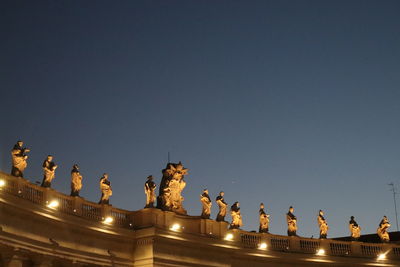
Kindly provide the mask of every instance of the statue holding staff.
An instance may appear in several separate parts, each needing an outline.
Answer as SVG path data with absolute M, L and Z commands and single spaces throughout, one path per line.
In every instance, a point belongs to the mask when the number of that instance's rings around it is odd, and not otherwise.
M 389 234 L 387 231 L 388 227 L 389 229 L 391 225 L 390 224 L 387 217 L 385 216 L 383 216 L 383 218 L 381 221 L 377 230 L 377 233 L 380 238 L 382 242 L 389 242 L 390 240 Z
M 71 172 L 71 196 L 79 196 L 80 191 L 82 187 L 82 178 L 83 178 L 79 171 L 79 166 L 76 164 L 74 164 L 72 169 Z
M 235 202 L 231 207 L 231 215 L 232 221 L 230 225 L 229 229 L 238 229 L 243 225 L 242 222 L 242 217 L 240 211 L 240 206 L 239 202 Z
M 23 173 L 27 166 L 27 162 L 28 156 L 25 154 L 31 151 L 30 150 L 26 148 L 23 147 L 23 141 L 18 141 L 14 146 L 12 150 L 11 149 L 12 161 L 12 166 L 11 175 L 18 177 L 23 177 Z
M 208 190 L 206 189 L 204 189 L 202 194 L 200 196 L 200 200 L 202 204 L 202 212 L 201 217 L 205 219 L 209 219 L 210 218 L 211 210 L 212 203 L 208 193 Z
M 227 209 L 227 205 L 228 205 L 224 200 L 224 193 L 222 190 L 217 197 L 216 200 L 217 204 L 219 207 L 219 211 L 217 216 L 216 221 L 225 221 L 225 218 Z
M 324 214 L 322 210 L 319 210 L 319 213 L 317 219 L 320 230 L 320 239 L 326 239 L 327 237 L 327 233 L 329 228 L 325 218 L 324 219 Z
M 351 236 L 351 240 L 353 241 L 357 241 L 359 239 L 361 232 L 361 228 L 354 219 L 354 216 L 351 216 L 350 219 L 349 224 L 349 228 Z
M 53 157 L 52 155 L 48 155 L 46 159 L 43 163 L 42 168 L 43 166 L 44 175 L 43 180 L 41 186 L 44 187 L 48 188 L 51 187 L 51 183 L 52 181 L 55 177 L 55 170 L 56 170 L 58 166 L 53 162 Z
M 154 203 L 156 200 L 156 196 L 155 192 L 156 186 L 155 182 L 153 180 L 153 176 L 151 175 L 147 177 L 147 181 L 145 182 L 144 189 L 146 196 L 146 204 L 145 208 L 152 208 L 154 207 Z
M 259 232 L 262 233 L 268 233 L 269 231 L 269 219 L 270 215 L 265 212 L 264 209 L 264 204 L 262 203 L 260 204 L 259 217 Z
M 100 189 L 102 193 L 101 198 L 99 202 L 99 204 L 109 204 L 109 199 L 112 194 L 112 190 L 110 181 L 108 179 L 108 174 L 106 173 L 104 173 L 102 177 L 100 179 Z
M 288 227 L 288 231 L 287 229 L 288 236 L 297 236 L 296 232 L 297 230 L 297 217 L 293 214 L 294 210 L 294 209 L 291 205 L 289 208 L 288 214 L 287 212 L 286 216 Z

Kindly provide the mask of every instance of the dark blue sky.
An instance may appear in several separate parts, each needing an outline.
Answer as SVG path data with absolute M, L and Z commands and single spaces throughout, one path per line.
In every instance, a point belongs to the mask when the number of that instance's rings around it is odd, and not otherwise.
M 328 236 L 348 235 L 348 219 L 353 214 L 365 233 L 375 232 L 381 217 L 386 214 L 392 223 L 392 230 L 396 230 L 392 196 L 387 185 L 391 180 L 398 186 L 400 181 L 400 74 L 400 1 L 3 1 L 0 5 L 0 97 L 1 123 L 0 169 L 8 172 L 10 168 L 10 150 L 18 139 L 23 139 L 31 150 L 26 177 L 32 181 L 42 180 L 41 165 L 47 154 L 52 154 L 59 166 L 53 188 L 69 194 L 71 166 L 78 162 L 84 177 L 83 197 L 96 202 L 100 196 L 98 182 L 102 172 L 109 172 L 114 192 L 110 202 L 115 206 L 136 211 L 144 206 L 143 184 L 148 175 L 153 174 L 158 185 L 170 151 L 172 162 L 181 161 L 190 170 L 184 192 L 185 207 L 192 216 L 202 212 L 199 197 L 203 188 L 208 188 L 213 199 L 223 189 L 229 204 L 240 201 L 245 230 L 258 229 L 258 204 L 263 201 L 271 218 L 271 233 L 286 234 L 285 212 L 293 204 L 299 221 L 299 234 L 303 236 L 319 235 L 316 217 L 319 209 L 324 209 L 331 229 Z M 214 202 L 212 218 L 217 209 Z

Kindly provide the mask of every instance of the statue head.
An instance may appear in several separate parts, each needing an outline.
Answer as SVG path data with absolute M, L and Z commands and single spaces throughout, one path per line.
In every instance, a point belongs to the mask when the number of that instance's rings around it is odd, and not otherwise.
M 323 216 L 324 214 L 322 210 L 319 210 L 319 215 Z
M 208 194 L 208 192 L 209 194 L 208 189 L 204 189 L 203 192 L 204 193 Z
M 19 140 L 17 142 L 18 146 L 22 147 L 23 145 L 23 141 Z
M 76 164 L 74 164 L 73 167 L 73 169 L 78 170 L 79 170 L 79 166 Z
M 289 212 L 292 213 L 294 212 L 294 209 L 291 205 L 289 208 Z
M 104 173 L 102 177 L 102 178 L 107 179 L 108 179 L 108 174 L 106 173 Z
M 218 194 L 222 197 L 224 196 L 224 192 L 222 191 Z
M 154 180 L 153 179 L 153 176 L 151 175 L 146 178 L 150 181 Z
M 264 209 L 264 204 L 262 202 L 260 205 L 260 209 Z
M 352 219 L 350 220 L 354 220 L 355 217 L 353 216 L 349 217 Z
M 51 162 L 53 160 L 53 156 L 52 155 L 48 155 L 47 157 L 47 161 Z

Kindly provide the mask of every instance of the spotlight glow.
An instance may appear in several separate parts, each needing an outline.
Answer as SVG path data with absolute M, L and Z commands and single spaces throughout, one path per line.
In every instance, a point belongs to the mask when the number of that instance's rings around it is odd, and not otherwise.
M 114 219 L 112 217 L 109 216 L 107 217 L 103 220 L 104 225 L 105 224 L 111 224 L 112 223 Z
M 316 253 L 316 255 L 321 256 L 325 255 L 325 250 L 323 249 L 318 249 Z
M 57 200 L 54 200 L 50 201 L 47 205 L 47 207 L 54 209 L 55 209 L 59 206 L 59 202 Z
M 262 244 L 261 242 L 258 246 L 259 249 L 267 249 L 267 245 L 264 241 Z
M 386 254 L 384 253 L 382 253 L 378 255 L 377 260 L 385 260 L 386 258 Z
M 232 233 L 228 233 L 227 235 L 226 233 L 225 240 L 230 241 L 232 241 L 234 237 Z
M 170 230 L 175 231 L 179 231 L 181 227 L 180 224 L 176 223 L 174 224 L 170 227 Z
M 0 188 L 5 186 L 6 184 L 5 180 L 1 179 L 0 180 Z

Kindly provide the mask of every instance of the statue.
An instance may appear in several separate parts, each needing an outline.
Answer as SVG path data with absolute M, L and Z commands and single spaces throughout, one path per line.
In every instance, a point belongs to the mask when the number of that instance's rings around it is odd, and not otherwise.
M 184 180 L 184 175 L 188 174 L 188 169 L 184 168 L 181 162 L 177 163 L 168 163 L 165 169 L 162 170 L 163 177 L 162 178 L 159 190 L 159 195 L 157 199 L 157 207 L 163 210 L 168 211 L 172 211 L 176 213 L 186 215 L 187 213 L 183 207 L 182 203 L 184 199 L 181 193 L 185 187 L 186 183 Z
M 217 204 L 219 207 L 219 211 L 217 216 L 216 221 L 225 221 L 226 212 L 227 208 L 226 208 L 228 204 L 224 201 L 224 193 L 222 190 L 217 197 L 216 200 Z
M 350 218 L 351 220 L 349 222 L 349 227 L 351 235 L 351 240 L 353 241 L 357 241 L 359 239 L 361 232 L 361 228 L 354 219 L 354 216 L 351 216 Z
M 110 181 L 108 179 L 108 174 L 106 173 L 104 173 L 102 177 L 100 179 L 100 189 L 102 193 L 101 198 L 99 202 L 99 204 L 109 204 L 109 199 L 112 194 L 112 190 Z
M 379 225 L 378 230 L 377 228 L 377 233 L 380 238 L 382 242 L 388 242 L 390 241 L 389 234 L 387 231 L 387 229 L 391 226 L 389 222 L 387 217 L 385 216 L 384 216 Z
M 260 225 L 259 226 L 259 232 L 262 233 L 268 233 L 269 231 L 269 219 L 270 215 L 265 213 L 264 208 L 264 204 L 262 203 L 260 204 L 259 217 L 259 221 Z
M 231 215 L 232 221 L 230 225 L 229 229 L 238 229 L 243 225 L 242 222 L 242 217 L 240 211 L 240 206 L 239 202 L 235 202 L 231 207 Z
M 322 210 L 319 210 L 319 213 L 317 219 L 320 230 L 320 239 L 326 239 L 327 237 L 327 233 L 329 228 L 325 218 L 324 219 L 324 214 Z
M 82 187 L 82 176 L 79 171 L 79 166 L 76 164 L 74 164 L 72 169 L 71 172 L 71 196 L 78 196 L 79 198 L 79 193 Z
M 201 217 L 204 219 L 208 219 L 210 218 L 211 210 L 212 203 L 208 193 L 208 190 L 206 189 L 204 189 L 202 194 L 200 196 L 200 200 L 202 204 L 202 212 Z
M 55 177 L 55 170 L 56 170 L 58 166 L 53 162 L 53 156 L 49 155 L 48 155 L 42 166 L 44 171 L 44 175 L 43 180 L 41 186 L 44 187 L 48 188 L 51 187 L 51 183 L 52 181 Z
M 25 169 L 27 166 L 27 160 L 28 156 L 25 154 L 31 151 L 27 148 L 23 148 L 23 141 L 18 141 L 14 146 L 11 152 L 12 158 L 12 166 L 11 175 L 18 177 L 23 177 L 23 173 Z
M 155 182 L 153 182 L 153 176 L 151 175 L 147 177 L 147 181 L 145 183 L 144 189 L 146 196 L 146 204 L 145 208 L 152 208 L 154 207 L 154 203 L 156 200 L 156 196 L 155 192 L 156 186 Z
M 288 236 L 297 236 L 296 232 L 297 230 L 297 219 L 295 215 L 292 213 L 294 212 L 294 208 L 291 206 L 290 205 L 286 218 L 287 218 L 288 230 L 287 229 Z

